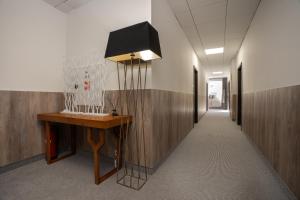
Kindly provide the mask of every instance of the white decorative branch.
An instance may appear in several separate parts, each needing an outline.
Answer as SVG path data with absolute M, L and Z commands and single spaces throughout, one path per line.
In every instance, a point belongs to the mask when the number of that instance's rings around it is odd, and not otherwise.
M 65 102 L 65 108 L 63 113 L 82 114 L 95 115 L 109 115 L 106 113 L 104 113 L 105 101 L 105 84 L 109 76 L 109 69 L 103 59 L 95 54 L 87 57 L 85 57 L 66 59 L 63 67 L 65 88 L 64 92 Z

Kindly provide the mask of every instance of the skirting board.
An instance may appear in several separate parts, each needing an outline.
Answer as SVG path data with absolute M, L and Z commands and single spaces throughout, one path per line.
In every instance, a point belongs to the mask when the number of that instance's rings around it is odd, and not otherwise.
M 0 174 L 5 173 L 7 172 L 21 167 L 32 163 L 40 160 L 44 159 L 44 154 L 39 154 L 41 155 L 34 156 L 30 158 L 23 160 L 10 164 L 6 165 L 7 166 L 0 167 Z

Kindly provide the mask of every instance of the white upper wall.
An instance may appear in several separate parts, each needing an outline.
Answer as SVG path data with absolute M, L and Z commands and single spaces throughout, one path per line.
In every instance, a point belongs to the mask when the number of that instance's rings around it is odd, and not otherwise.
M 113 0 L 105 1 L 93 0 L 83 6 L 70 12 L 68 16 L 67 45 L 67 52 L 68 56 L 76 56 L 85 55 L 95 51 L 99 51 L 103 53 L 103 58 L 110 32 L 128 26 L 145 21 L 151 22 L 151 0 L 126 0 L 128 1 Z
M 159 33 L 161 47 L 163 59 L 159 60 L 152 61 L 152 88 L 157 89 L 192 93 L 193 89 L 193 66 L 199 69 L 199 77 L 201 77 L 202 68 L 200 70 L 200 64 L 198 58 L 195 53 L 186 36 L 177 21 L 168 4 L 165 0 L 152 0 L 152 25 L 156 28 Z
M 67 53 L 68 57 L 87 56 L 96 52 L 104 58 L 104 54 L 108 39 L 109 33 L 112 31 L 145 21 L 149 21 L 151 24 L 151 0 L 126 0 L 128 1 L 112 0 L 106 1 L 92 0 L 92 1 L 81 7 L 70 12 L 68 16 L 67 41 Z M 116 63 L 108 63 L 112 70 L 111 76 L 109 80 L 106 84 L 106 89 L 117 89 L 118 87 L 116 67 Z M 148 81 L 147 85 L 151 86 L 151 68 L 148 71 Z
M 262 0 L 260 5 L 238 55 L 236 67 L 243 63 L 243 89 L 245 93 L 250 92 L 296 85 L 300 84 L 300 69 L 299 65 L 300 39 L 300 4 L 299 0 Z
M 66 15 L 40 0 L 0 0 L 0 90 L 46 91 L 63 91 L 64 86 L 62 65 L 65 56 L 72 57 L 87 56 L 96 52 L 103 56 L 107 43 L 109 32 L 121 28 L 144 21 L 149 21 L 158 30 L 162 49 L 163 59 L 154 61 L 149 67 L 148 74 L 148 88 L 167 90 L 192 93 L 193 85 L 193 66 L 199 69 L 199 77 L 203 77 L 203 70 L 200 66 L 198 58 L 173 14 L 166 0 L 132 0 L 124 1 L 116 0 L 104 1 L 94 0 Z M 108 83 L 108 89 L 117 89 L 116 64 L 109 63 L 113 70 L 111 74 L 113 78 Z
M 42 91 L 63 91 L 62 60 L 66 53 L 66 16 L 62 13 L 41 0 L 1 0 L 0 3 L 0 90 Z
M 230 69 L 231 68 L 230 78 L 231 86 L 231 94 L 237 94 L 237 70 L 236 68 L 237 62 L 236 58 L 237 60 L 236 56 L 233 60 L 232 58 Z

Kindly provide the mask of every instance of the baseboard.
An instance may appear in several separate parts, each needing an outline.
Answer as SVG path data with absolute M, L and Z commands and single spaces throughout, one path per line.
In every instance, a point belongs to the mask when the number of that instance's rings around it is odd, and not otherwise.
M 25 165 L 27 165 L 34 162 L 44 159 L 44 154 L 40 154 L 38 155 L 37 155 L 33 157 L 23 160 L 13 163 L 6 165 L 2 167 L 0 167 L 0 174 L 16 169 Z

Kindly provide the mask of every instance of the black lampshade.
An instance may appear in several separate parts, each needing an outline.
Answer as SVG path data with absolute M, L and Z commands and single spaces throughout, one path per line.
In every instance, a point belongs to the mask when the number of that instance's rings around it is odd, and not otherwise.
M 105 54 L 105 58 L 112 61 L 117 62 L 129 60 L 133 57 L 134 60 L 139 58 L 145 61 L 157 59 L 162 57 L 161 53 L 158 33 L 155 29 L 150 23 L 146 22 L 142 22 L 131 26 L 114 31 L 110 32 L 106 50 Z

